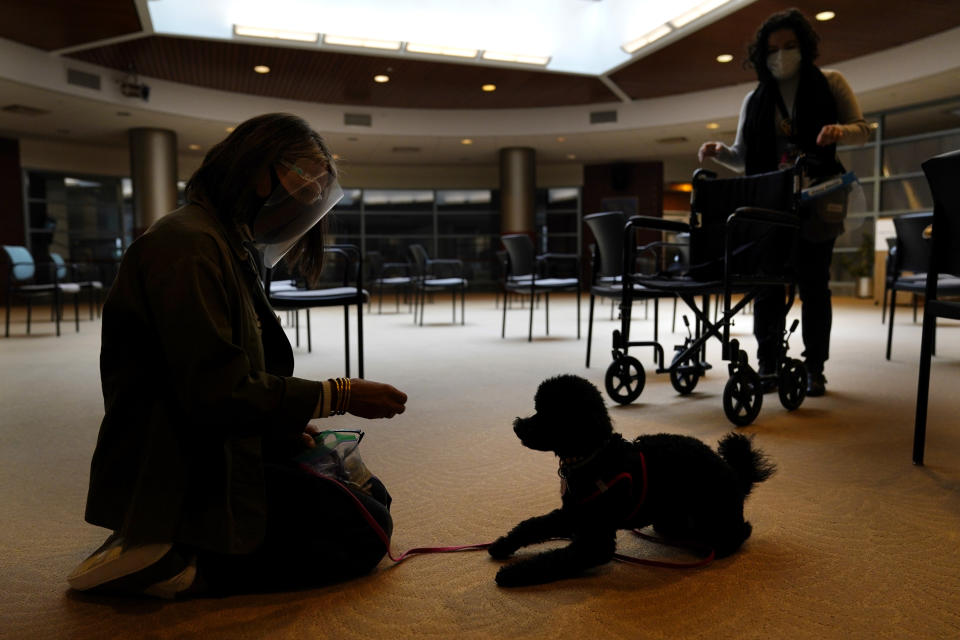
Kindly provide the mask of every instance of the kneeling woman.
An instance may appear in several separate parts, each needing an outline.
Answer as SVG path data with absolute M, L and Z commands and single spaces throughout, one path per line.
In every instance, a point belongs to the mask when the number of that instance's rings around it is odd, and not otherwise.
M 210 151 L 186 187 L 187 205 L 163 217 L 128 248 L 103 309 L 101 376 L 106 410 L 92 462 L 85 520 L 113 531 L 105 543 L 69 575 L 73 588 L 169 596 L 190 592 L 275 589 L 338 580 L 370 571 L 384 555 L 385 547 L 356 507 L 358 500 L 389 535 L 389 494 L 379 481 L 355 494 L 300 469 L 291 458 L 313 444 L 311 419 L 324 417 L 337 408 L 363 418 L 389 418 L 404 411 L 406 395 L 390 385 L 358 379 L 323 382 L 294 377 L 292 349 L 264 294 L 260 273 L 284 257 L 310 281 L 317 278 L 322 267 L 323 225 L 318 223 L 342 196 L 331 155 L 322 138 L 298 117 L 271 113 L 244 122 Z

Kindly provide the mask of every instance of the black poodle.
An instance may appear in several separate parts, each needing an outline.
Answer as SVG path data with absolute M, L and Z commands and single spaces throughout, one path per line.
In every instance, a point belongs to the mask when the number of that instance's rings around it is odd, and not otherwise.
M 559 458 L 562 483 L 562 506 L 548 514 L 526 520 L 488 547 L 493 558 L 505 559 L 522 547 L 558 537 L 572 540 L 567 546 L 534 555 L 502 567 L 495 576 L 499 586 L 517 586 L 544 583 L 581 574 L 584 570 L 610 561 L 615 552 L 617 530 L 641 528 L 651 524 L 660 536 L 712 550 L 718 558 L 734 553 L 751 534 L 751 525 L 743 519 L 743 504 L 754 484 L 767 479 L 776 469 L 759 450 L 753 449 L 749 438 L 732 432 L 719 442 L 719 455 L 695 437 L 669 434 L 643 435 L 630 442 L 614 431 L 601 394 L 592 383 L 575 375 L 563 375 L 543 381 L 535 394 L 535 415 L 514 421 L 514 430 L 525 447 L 540 451 L 553 451 Z

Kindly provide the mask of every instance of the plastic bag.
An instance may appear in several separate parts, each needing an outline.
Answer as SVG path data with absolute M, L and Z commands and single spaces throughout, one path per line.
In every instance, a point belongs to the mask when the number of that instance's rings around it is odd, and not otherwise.
M 332 478 L 370 495 L 372 490 L 371 481 L 373 476 L 362 460 L 358 447 L 365 433 L 360 430 L 325 430 L 314 436 L 315 446 L 296 456 L 296 461 L 314 473 Z

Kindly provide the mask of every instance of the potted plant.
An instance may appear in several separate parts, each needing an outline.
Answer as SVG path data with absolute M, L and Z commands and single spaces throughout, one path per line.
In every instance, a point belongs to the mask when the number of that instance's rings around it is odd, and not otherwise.
M 856 297 L 861 298 L 868 298 L 873 296 L 873 289 L 874 245 L 872 234 L 864 233 L 856 252 L 847 255 L 846 266 L 850 275 L 855 278 L 856 286 Z

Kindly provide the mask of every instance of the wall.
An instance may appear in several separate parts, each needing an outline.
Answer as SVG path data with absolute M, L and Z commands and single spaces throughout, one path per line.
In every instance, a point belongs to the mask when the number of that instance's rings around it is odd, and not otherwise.
M 19 144 L 16 139 L 0 138 L 0 244 L 17 245 L 23 245 L 26 234 L 23 203 L 23 191 Z M 5 256 L 3 260 L 4 266 L 0 271 L 4 286 L 0 287 L 0 301 L 5 301 L 8 270 Z

